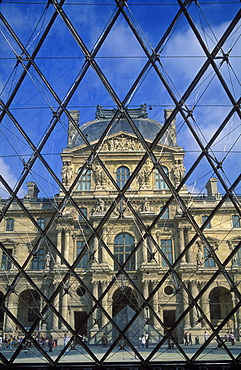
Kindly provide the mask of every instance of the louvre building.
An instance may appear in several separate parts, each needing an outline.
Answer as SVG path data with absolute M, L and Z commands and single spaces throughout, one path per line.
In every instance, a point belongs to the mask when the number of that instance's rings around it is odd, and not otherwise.
M 205 332 L 210 341 L 221 340 L 232 332 L 239 341 L 241 325 L 241 312 L 239 308 L 239 286 L 241 271 L 241 252 L 239 248 L 241 239 L 240 216 L 229 198 L 221 195 L 217 178 L 211 176 L 201 193 L 195 195 L 185 183 L 185 152 L 177 137 L 175 121 L 171 122 L 168 131 L 154 147 L 153 142 L 164 125 L 148 117 L 147 107 L 144 103 L 137 109 L 128 109 L 128 117 L 115 109 L 107 109 L 97 106 L 95 119 L 80 126 L 78 110 L 70 111 L 67 145 L 61 152 L 62 164 L 61 174 L 62 184 L 57 194 L 47 198 L 38 197 L 40 190 L 34 181 L 27 181 L 27 192 L 23 199 L 13 201 L 0 225 L 1 247 L 0 295 L 1 299 L 0 324 L 2 335 L 28 339 L 33 342 L 35 337 L 52 337 L 61 344 L 66 332 L 73 343 L 79 335 L 86 335 L 88 346 L 100 344 L 104 332 L 108 337 L 109 344 L 114 346 L 122 340 L 129 346 L 137 348 L 141 334 L 148 332 L 152 346 L 161 346 L 171 340 L 176 346 L 182 345 L 185 332 L 202 345 Z M 164 123 L 170 116 L 172 110 L 164 110 Z M 8 206 L 8 199 L 1 199 L 1 210 Z

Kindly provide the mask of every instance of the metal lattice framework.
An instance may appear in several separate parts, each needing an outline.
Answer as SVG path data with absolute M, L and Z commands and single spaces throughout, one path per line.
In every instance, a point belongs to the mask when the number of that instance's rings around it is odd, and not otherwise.
M 3 367 L 26 361 L 60 366 L 69 361 L 66 350 L 72 346 L 79 353 L 72 362 L 99 366 L 120 361 L 120 341 L 122 351 L 133 355 L 132 361 L 143 366 L 161 362 L 170 340 L 175 345 L 176 363 L 192 365 L 217 361 L 238 366 L 241 360 L 239 341 L 234 349 L 224 340 L 223 331 L 231 320 L 240 316 L 241 304 L 239 256 L 241 241 L 239 236 L 229 239 L 233 229 L 226 230 L 225 240 L 236 240 L 232 248 L 226 250 L 226 255 L 219 256 L 217 244 L 212 243 L 207 227 L 228 204 L 232 213 L 241 218 L 240 197 L 240 49 L 236 55 L 240 41 L 240 4 L 236 2 L 219 3 L 176 0 L 172 5 L 165 1 L 147 4 L 119 0 L 90 2 L 49 0 L 45 1 L 14 2 L 2 1 L 1 24 L 2 71 L 1 98 L 2 167 L 0 181 L 3 192 L 0 221 L 3 228 L 14 210 L 22 214 L 22 222 L 11 237 L 1 232 L 1 251 L 7 261 L 11 261 L 12 269 L 1 272 L 1 315 L 22 333 L 22 341 L 11 350 L 1 350 L 0 357 Z M 116 335 L 108 347 L 100 351 L 78 339 L 84 328 L 83 322 L 75 328 L 55 302 L 73 294 L 71 287 L 74 281 L 86 293 L 89 307 L 85 320 L 96 319 L 102 315 Z M 142 156 L 121 189 L 106 163 L 102 151 L 104 143 L 120 120 L 125 120 L 142 148 Z M 95 223 L 83 212 L 74 190 L 96 163 L 101 167 L 113 190 L 104 189 L 109 201 L 102 217 Z M 148 160 L 151 164 L 151 174 L 156 170 L 164 181 L 169 193 L 158 214 L 149 221 L 135 207 L 136 193 L 131 190 Z M 179 210 L 179 215 L 193 231 L 192 236 L 172 262 L 167 258 L 154 233 L 165 213 L 174 204 Z M 175 119 L 179 137 L 183 139 L 187 159 L 185 175 L 178 184 L 174 183 L 162 167 L 162 153 L 157 154 L 157 147 L 170 131 Z M 120 263 L 103 236 L 103 229 L 110 227 L 112 216 L 118 210 L 123 229 L 128 226 L 127 211 L 141 235 L 125 261 Z M 71 263 L 65 251 L 59 249 L 52 233 L 57 222 L 65 228 L 72 226 L 66 213 L 70 206 L 82 219 L 81 227 L 88 230 L 83 249 Z M 98 245 L 118 267 L 114 274 L 106 270 L 108 282 L 100 294 L 95 295 L 93 286 L 85 280 L 86 275 L 79 273 L 78 267 L 87 252 L 97 264 L 96 251 L 92 246 L 98 238 Z M 164 260 L 166 265 L 153 288 L 144 294 L 126 266 L 142 251 L 143 241 L 147 241 L 147 247 L 151 262 L 157 260 L 157 255 Z M 67 187 L 60 178 L 61 150 L 65 145 L 69 124 L 81 139 L 86 150 L 81 149 L 84 164 Z M 132 289 L 138 302 L 132 315 L 124 327 L 114 320 L 105 301 L 115 286 L 126 292 L 126 285 Z M 186 304 L 169 328 L 152 303 L 156 296 L 170 280 L 173 284 L 176 296 L 185 297 Z M 201 200 L 206 177 L 216 177 L 222 190 L 207 214 L 204 223 L 200 226 L 193 210 L 193 194 L 190 189 L 187 197 L 183 195 L 183 187 L 193 187 Z M 91 142 L 71 113 L 74 108 L 83 111 L 82 123 L 92 119 L 94 110 L 98 104 L 115 109 L 105 129 L 96 142 Z M 165 107 L 172 110 L 153 140 L 148 142 L 129 111 L 141 104 L 144 98 L 154 119 L 160 119 L 159 114 Z M 191 282 L 200 278 L 201 265 L 189 272 L 179 268 L 197 242 L 202 244 L 215 265 L 197 293 L 191 289 Z M 227 294 L 232 294 L 232 307 L 215 325 L 202 303 L 206 294 L 215 283 L 218 288 L 220 280 L 225 283 Z M 36 339 L 36 333 L 51 314 L 58 320 L 59 343 L 65 331 L 70 333 L 70 341 L 52 356 Z M 164 335 L 145 354 L 131 339 L 130 331 L 136 330 L 135 337 L 140 334 L 137 323 L 147 310 Z M 36 181 L 45 199 L 52 208 L 48 223 L 42 228 L 23 194 L 25 182 Z M 190 314 L 208 334 L 208 339 L 189 353 L 175 334 Z M 29 267 L 42 245 L 46 245 L 51 255 L 60 260 L 62 268 L 37 279 Z M 30 305 L 29 295 L 21 296 L 19 287 L 25 284 L 29 293 L 38 295 L 38 312 L 29 328 L 14 311 L 13 296 L 23 300 L 26 308 Z M 8 247 L 14 238 L 29 249 L 26 258 L 21 263 L 13 250 Z M 29 342 L 31 347 L 29 360 L 22 360 L 24 351 Z M 33 229 L 38 233 L 33 242 L 29 236 Z M 239 338 L 240 323 L 237 318 L 236 334 Z M 213 238 L 222 227 L 221 223 L 213 233 Z M 162 304 L 170 307 L 170 297 Z M 236 258 L 236 269 L 230 266 Z M 213 19 L 215 11 L 220 22 Z M 46 284 L 40 285 L 40 279 L 45 279 Z M 215 357 L 208 357 L 211 350 Z

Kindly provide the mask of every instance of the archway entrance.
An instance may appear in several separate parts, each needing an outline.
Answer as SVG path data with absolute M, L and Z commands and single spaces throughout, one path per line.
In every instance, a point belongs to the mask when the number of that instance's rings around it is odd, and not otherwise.
M 17 318 L 25 328 L 30 328 L 33 323 L 36 319 L 36 318 L 40 316 L 40 298 L 39 294 L 35 291 L 31 289 L 30 290 L 26 290 L 20 293 Z
M 117 289 L 113 295 L 113 299 L 112 314 L 113 319 L 120 329 L 123 330 L 133 317 L 137 309 L 137 300 L 136 296 L 133 291 L 130 287 L 126 287 L 123 289 Z M 133 326 L 125 334 L 126 337 L 133 341 L 134 340 L 133 335 Z M 112 332 L 113 340 L 120 334 L 114 328 Z M 132 326 L 138 325 L 136 321 Z
M 137 299 L 133 291 L 130 287 L 126 287 L 123 289 L 118 288 L 113 295 L 112 318 L 116 317 L 115 316 L 127 306 L 131 307 L 134 311 L 137 311 Z
M 218 325 L 218 322 L 223 319 L 228 315 L 232 308 L 232 298 L 231 294 L 229 290 L 223 287 L 215 287 L 211 292 L 209 297 L 210 301 L 210 313 L 211 321 L 213 325 Z

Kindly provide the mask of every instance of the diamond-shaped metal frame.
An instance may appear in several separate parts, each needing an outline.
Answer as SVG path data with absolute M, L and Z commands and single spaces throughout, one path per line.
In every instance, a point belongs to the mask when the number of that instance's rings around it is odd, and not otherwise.
M 88 319 L 98 307 L 117 331 L 119 335 L 100 360 L 87 344 L 81 343 L 94 363 L 99 365 L 104 364 L 120 339 L 124 338 L 141 364 L 147 366 L 167 339 L 172 338 L 187 364 L 194 364 L 207 346 L 215 337 L 219 340 L 234 365 L 240 364 L 241 355 L 235 357 L 219 335 L 220 330 L 237 311 L 241 309 L 241 293 L 226 266 L 241 247 L 241 241 L 222 263 L 204 233 L 204 229 L 228 199 L 241 218 L 240 203 L 234 192 L 240 183 L 241 177 L 239 173 L 231 186 L 227 186 L 220 173 L 220 163 L 214 158 L 211 147 L 234 114 L 241 118 L 240 105 L 241 99 L 236 100 L 216 63 L 222 54 L 222 63 L 228 63 L 228 57 L 222 48 L 240 21 L 241 11 L 237 12 L 210 53 L 199 30 L 193 21 L 189 11 L 190 6 L 203 7 L 196 1 L 189 0 L 183 1 L 177 0 L 177 10 L 165 32 L 156 46 L 150 49 L 133 19 L 128 2 L 121 0 L 115 0 L 115 9 L 104 30 L 99 37 L 92 50 L 88 49 L 79 33 L 65 11 L 65 0 L 47 0 L 45 10 L 52 8 L 52 14 L 33 51 L 29 52 L 9 23 L 7 17 L 1 12 L 1 24 L 21 51 L 15 54 L 17 66 L 21 65 L 24 69 L 15 83 L 7 100 L 1 100 L 1 111 L 0 122 L 4 122 L 5 116 L 9 118 L 32 151 L 29 160 L 23 164 L 22 173 L 13 189 L 1 174 L 0 181 L 10 196 L 1 211 L 0 222 L 6 217 L 11 206 L 16 203 L 38 231 L 40 235 L 22 267 L 1 241 L 1 248 L 12 262 L 18 272 L 9 286 L 3 298 L 2 309 L 25 335 L 23 344 L 29 340 L 38 349 L 49 364 L 53 366 L 59 364 L 66 348 L 62 349 L 54 361 L 33 338 L 36 327 L 50 308 L 73 336 L 71 340 L 82 331 L 81 327 L 73 329 L 53 305 L 58 294 L 63 291 L 70 277 L 74 277 L 79 284 L 86 290 L 94 303 L 88 314 Z M 117 204 L 122 203 L 127 207 L 140 227 L 144 230 L 143 239 L 149 238 L 162 257 L 166 258 L 160 247 L 156 242 L 151 233 L 161 216 L 173 201 L 177 203 L 195 231 L 195 235 L 178 257 L 173 264 L 166 259 L 169 268 L 146 299 L 124 268 L 142 245 L 141 239 L 126 261 L 122 266 L 115 261 L 118 266 L 118 271 L 98 300 L 83 281 L 75 269 L 95 237 L 99 239 L 102 248 L 114 259 L 112 252 L 101 237 L 101 231 L 108 221 Z M 126 335 L 128 330 L 142 311 L 148 307 L 160 325 L 164 328 L 164 324 L 155 312 L 150 303 L 154 295 L 168 278 L 172 274 L 178 282 L 179 289 L 186 293 L 190 303 L 170 330 L 165 327 L 165 335 L 145 359 L 140 352 L 130 341 Z M 125 97 L 121 100 L 98 64 L 96 57 L 119 17 L 123 17 L 140 46 L 146 58 L 146 63 L 133 83 Z M 62 100 L 38 66 L 35 60 L 54 24 L 60 17 L 82 52 L 85 59 L 78 75 Z M 206 58 L 202 66 L 181 97 L 177 97 L 163 72 L 161 53 L 164 44 L 173 31 L 174 25 L 184 17 L 197 40 Z M 69 112 L 69 104 L 91 66 L 113 101 L 116 110 L 105 131 L 94 146 L 88 140 Z M 174 108 L 150 146 L 142 135 L 128 111 L 128 106 L 132 96 L 139 87 L 150 69 L 154 70 L 169 95 Z M 85 143 L 90 153 L 84 165 L 69 188 L 65 187 L 45 159 L 42 153 L 56 126 L 61 120 L 61 116 L 66 116 Z M 186 102 L 202 79 L 208 68 L 212 68 L 230 102 L 231 109 L 209 141 L 205 146 L 197 134 L 193 124 L 193 115 L 195 108 L 191 111 Z M 54 100 L 57 108 L 52 110 L 52 117 L 47 130 L 38 144 L 34 144 L 28 133 L 14 115 L 11 106 L 26 77 L 33 68 L 40 81 Z M 126 120 L 141 144 L 145 153 L 123 188 L 119 188 L 98 153 L 113 124 L 122 118 Z M 166 174 L 154 152 L 158 143 L 168 131 L 173 120 L 179 113 L 192 134 L 200 150 L 200 154 L 187 172 L 176 189 Z M 39 160 L 59 187 L 64 195 L 43 231 L 18 195 L 20 190 L 37 160 Z M 91 167 L 94 161 L 98 162 L 118 194 L 117 195 L 96 228 L 81 211 L 73 196 L 73 191 L 86 170 Z M 147 227 L 128 199 L 127 192 L 148 158 L 150 159 L 154 169 L 158 170 L 170 190 L 170 198 L 151 224 Z M 200 228 L 179 192 L 202 160 L 206 159 L 225 192 Z M 68 201 L 82 217 L 92 233 L 82 252 L 71 266 L 48 236 L 51 228 Z M 176 269 L 184 256 L 198 238 L 202 241 L 217 265 L 217 270 L 195 298 L 193 296 Z M 39 288 L 26 270 L 29 263 L 42 240 L 46 241 L 65 266 L 67 270 L 51 296 L 47 297 Z M 120 276 L 125 277 L 143 303 L 125 328 L 121 330 L 102 305 L 102 301 Z M 238 302 L 229 314 L 216 329 L 199 306 L 199 300 L 219 275 L 223 275 L 232 291 L 236 295 Z M 44 303 L 39 316 L 28 331 L 4 303 L 17 288 L 20 278 L 26 279 L 32 289 L 38 293 Z M 174 330 L 194 306 L 212 333 L 208 339 L 190 359 L 172 334 Z M 18 346 L 9 360 L 0 352 L 1 362 L 6 366 L 13 364 L 20 354 L 23 346 Z

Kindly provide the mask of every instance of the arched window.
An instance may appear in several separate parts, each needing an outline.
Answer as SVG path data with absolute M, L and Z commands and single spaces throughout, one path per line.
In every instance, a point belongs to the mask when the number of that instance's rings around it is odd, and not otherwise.
M 164 190 L 169 188 L 168 187 L 163 178 L 159 172 L 157 168 L 156 171 L 156 189 L 160 190 Z M 164 166 L 162 166 L 162 168 L 167 176 L 168 176 L 168 168 Z
M 120 189 L 122 189 L 129 178 L 130 176 L 130 171 L 127 167 L 123 166 L 122 166 L 118 168 L 116 174 L 116 179 L 117 185 L 118 185 Z
M 45 226 L 45 219 L 43 218 L 38 218 L 37 221 L 38 224 L 41 228 L 42 229 L 44 230 Z
M 91 172 L 88 168 L 88 170 L 85 169 L 82 174 L 78 183 L 77 190 L 82 191 L 86 191 L 90 190 L 91 184 Z M 82 169 L 79 169 L 79 173 L 80 171 Z
M 134 248 L 134 241 L 133 237 L 129 234 L 125 233 L 123 233 L 116 236 L 114 242 L 114 256 L 120 265 L 123 265 L 133 250 Z M 125 266 L 125 269 L 129 271 L 135 270 L 135 256 L 133 255 L 132 257 Z M 117 270 L 118 268 L 117 264 L 115 263 L 114 269 Z

